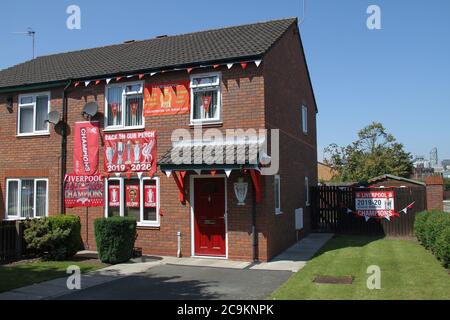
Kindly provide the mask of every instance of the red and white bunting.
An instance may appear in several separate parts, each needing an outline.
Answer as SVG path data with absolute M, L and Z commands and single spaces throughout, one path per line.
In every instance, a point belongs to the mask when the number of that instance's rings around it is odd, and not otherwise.
M 95 83 L 95 85 L 99 85 L 101 82 L 101 80 L 96 80 Z
M 248 64 L 247 62 L 241 62 L 240 64 L 243 70 L 245 70 L 247 68 Z
M 262 62 L 262 60 L 255 60 L 254 62 L 257 67 L 259 67 Z
M 231 69 L 234 64 L 232 63 L 228 63 L 227 66 L 228 69 Z
M 85 87 L 88 87 L 91 81 L 85 81 Z
M 189 75 L 193 70 L 193 68 L 188 68 L 186 69 L 188 73 Z
M 139 80 L 142 80 L 145 76 L 145 74 L 139 74 L 138 78 L 139 76 Z
M 80 84 L 81 83 L 77 82 L 74 84 L 74 87 L 78 87 Z
M 107 84 L 109 84 L 112 79 L 111 78 L 107 78 L 106 81 Z

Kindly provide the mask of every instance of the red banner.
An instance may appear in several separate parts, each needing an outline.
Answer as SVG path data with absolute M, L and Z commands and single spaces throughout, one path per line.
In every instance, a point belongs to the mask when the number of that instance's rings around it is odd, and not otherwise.
M 145 185 L 144 188 L 144 207 L 147 208 L 156 208 L 157 206 L 157 190 L 156 186 L 149 185 Z
M 74 173 L 78 175 L 93 175 L 98 173 L 98 161 L 99 143 L 98 145 L 99 137 L 99 122 L 76 122 L 74 129 Z
M 120 191 L 120 186 L 118 185 L 109 185 L 108 188 L 108 206 L 111 207 L 120 207 L 120 202 L 121 198 Z
M 82 176 L 74 174 L 69 174 L 65 176 L 65 205 L 67 208 L 80 207 L 95 207 L 104 205 L 104 181 L 102 175 L 86 175 Z
M 164 115 L 185 114 L 190 112 L 190 102 L 189 81 L 175 81 L 171 83 L 149 84 L 145 85 L 144 97 L 145 101 L 144 114 L 146 116 L 157 116 Z
M 139 208 L 140 206 L 140 190 L 139 185 L 127 185 L 126 188 L 126 206 L 129 208 Z
M 109 173 L 118 172 L 148 172 L 151 177 L 156 171 L 156 165 L 157 155 L 156 150 L 157 146 L 156 131 L 146 131 L 144 132 L 121 133 L 105 134 L 104 139 L 105 146 L 104 153 L 104 161 L 105 171 Z

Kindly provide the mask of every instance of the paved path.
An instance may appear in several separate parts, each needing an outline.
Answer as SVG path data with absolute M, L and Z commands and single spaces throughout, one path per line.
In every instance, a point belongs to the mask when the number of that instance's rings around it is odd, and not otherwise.
M 72 293 L 58 298 L 64 300 L 97 300 L 101 299 L 116 300 L 157 300 L 161 299 L 174 300 L 215 300 L 228 299 L 232 300 L 263 299 L 267 298 L 272 292 L 289 279 L 293 272 L 286 271 L 266 271 L 243 269 L 245 270 L 208 267 L 200 267 L 172 265 L 163 265 L 151 268 L 144 274 L 124 278 Z
M 82 290 L 76 291 L 70 291 L 66 285 L 67 278 L 61 278 L 17 289 L 0 294 L 0 300 L 80 299 L 233 299 L 263 299 L 267 297 L 290 277 L 292 273 L 301 269 L 306 263 L 332 236 L 331 234 L 311 234 L 269 262 L 256 264 L 227 260 L 163 257 L 146 257 L 135 259 L 129 263 L 116 265 L 82 275 L 81 282 Z

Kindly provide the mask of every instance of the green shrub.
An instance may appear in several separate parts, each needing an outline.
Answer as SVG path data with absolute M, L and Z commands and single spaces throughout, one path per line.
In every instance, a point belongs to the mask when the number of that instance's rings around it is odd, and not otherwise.
M 434 254 L 435 250 L 435 244 L 436 240 L 446 226 L 450 224 L 450 217 L 448 213 L 441 212 L 435 211 L 436 212 L 431 212 L 430 216 L 427 218 L 425 232 L 424 242 L 424 246 L 428 249 L 430 249 Z
M 424 244 L 425 238 L 426 223 L 429 216 L 430 216 L 430 212 L 426 211 L 425 211 L 418 213 L 415 218 L 414 227 L 415 234 L 420 242 Z
M 450 225 L 447 225 L 441 232 L 439 236 L 437 238 L 435 244 L 434 251 L 436 256 L 441 262 L 444 267 L 446 267 L 450 265 Z
M 81 225 L 79 217 L 68 215 L 60 215 L 56 216 L 48 217 L 26 221 L 26 226 L 24 232 L 24 238 L 29 251 L 46 260 L 58 260 L 56 261 L 66 260 L 74 256 L 77 252 L 83 248 L 80 231 Z
M 94 223 L 95 235 L 99 258 L 102 262 L 114 264 L 125 262 L 129 260 L 132 257 L 134 245 L 136 237 L 136 220 L 131 217 L 111 217 L 109 218 L 104 218 L 96 219 Z

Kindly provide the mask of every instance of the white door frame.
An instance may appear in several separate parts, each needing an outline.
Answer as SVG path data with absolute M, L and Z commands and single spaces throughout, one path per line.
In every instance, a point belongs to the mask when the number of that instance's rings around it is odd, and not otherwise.
M 190 209 L 191 231 L 191 256 L 201 258 L 224 259 L 228 259 L 228 217 L 227 194 L 227 176 L 224 174 L 216 174 L 214 177 L 210 174 L 201 174 L 199 175 L 190 175 Z M 225 211 L 224 215 L 225 225 L 225 257 L 219 256 L 195 256 L 195 228 L 194 223 L 195 219 L 194 206 L 194 192 L 195 194 L 194 185 L 194 179 L 198 179 L 201 178 L 224 178 L 225 190 Z

